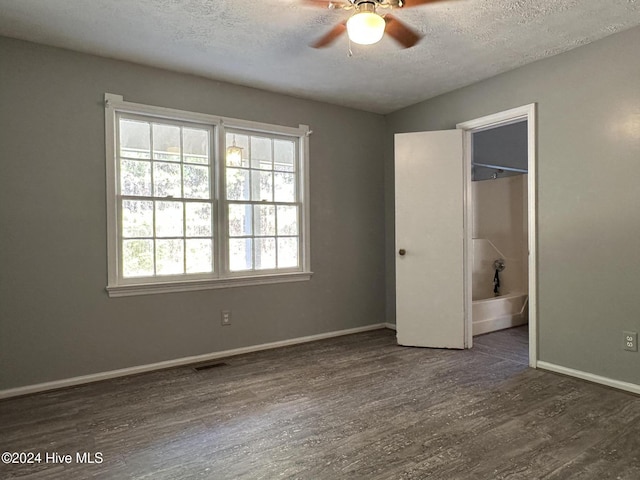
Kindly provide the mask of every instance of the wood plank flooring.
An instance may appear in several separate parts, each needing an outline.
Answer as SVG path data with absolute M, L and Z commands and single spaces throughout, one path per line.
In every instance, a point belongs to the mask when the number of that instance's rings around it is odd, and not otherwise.
M 75 456 L 71 464 L 0 465 L 0 478 L 69 479 L 330 479 L 640 479 L 640 397 L 556 374 L 528 368 L 526 326 L 476 337 L 473 350 L 459 351 L 397 347 L 394 331 L 381 330 L 229 358 L 228 365 L 198 372 L 186 367 L 112 380 L 0 402 L 0 452 L 54 452 Z M 101 464 L 77 464 L 76 452 L 102 453 L 104 460 Z

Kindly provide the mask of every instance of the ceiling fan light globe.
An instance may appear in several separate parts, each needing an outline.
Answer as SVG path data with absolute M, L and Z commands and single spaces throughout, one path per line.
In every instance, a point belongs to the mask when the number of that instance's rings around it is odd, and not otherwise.
M 363 45 L 367 45 L 374 44 L 381 40 L 385 29 L 385 20 L 379 15 L 373 12 L 359 12 L 349 18 L 347 22 L 347 32 L 350 40 L 355 43 Z

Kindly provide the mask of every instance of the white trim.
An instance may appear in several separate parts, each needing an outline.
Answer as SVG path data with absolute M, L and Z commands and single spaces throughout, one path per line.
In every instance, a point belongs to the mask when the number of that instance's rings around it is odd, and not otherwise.
M 115 194 L 118 182 L 115 162 L 114 160 L 116 153 L 116 113 L 112 105 L 118 101 L 122 101 L 122 97 L 111 94 L 105 94 L 105 136 L 106 164 L 106 180 L 107 236 L 107 252 L 108 284 L 112 285 L 117 283 L 119 277 L 118 272 L 119 258 L 117 230 L 114 232 L 112 226 L 117 225 L 117 195 Z
M 536 104 L 527 105 L 528 131 L 528 173 L 527 177 L 528 183 L 528 242 L 529 248 L 528 257 L 529 329 L 529 363 L 531 367 L 537 368 L 537 347 L 538 337 L 537 331 L 538 323 L 538 316 L 537 312 L 538 306 L 537 285 L 538 272 L 537 249 L 537 117 Z
M 310 260 L 309 139 L 311 131 L 308 125 L 301 124 L 297 127 L 276 125 L 142 104 L 125 101 L 122 95 L 105 93 L 105 136 L 107 204 L 107 254 L 108 276 L 106 289 L 111 297 L 166 293 L 309 280 L 312 276 Z M 123 278 L 121 272 L 119 217 L 117 150 L 117 122 L 120 115 L 163 118 L 163 120 L 202 124 L 209 128 L 212 144 L 209 151 L 213 153 L 210 160 L 211 176 L 216 183 L 211 185 L 214 230 L 213 243 L 216 249 L 213 253 L 215 269 L 211 274 L 190 274 L 165 277 Z M 301 205 L 299 231 L 299 267 L 235 273 L 229 271 L 227 246 L 228 230 L 224 194 L 224 174 L 225 136 L 227 129 L 286 136 L 297 141 L 298 148 L 297 169 L 297 204 Z
M 476 132 L 491 129 L 500 126 L 508 125 L 514 123 L 530 118 L 531 113 L 535 113 L 535 103 L 530 104 L 489 115 L 457 124 L 456 129 L 473 130 Z
M 275 133 L 279 133 L 291 136 L 307 136 L 310 132 L 309 127 L 305 125 L 300 125 L 297 127 L 291 127 L 264 123 L 233 118 L 194 112 L 164 107 L 136 103 L 127 101 L 120 95 L 105 93 L 104 97 L 106 106 L 120 112 L 167 118 L 178 120 L 212 124 L 217 126 L 223 124 L 227 127 L 244 129 L 256 132 Z
M 299 145 L 301 160 L 299 163 L 300 170 L 299 175 L 299 184 L 301 191 L 298 200 L 302 202 L 303 218 L 304 223 L 300 232 L 302 242 L 301 263 L 304 269 L 310 269 L 311 261 L 311 250 L 310 246 L 311 242 L 310 205 L 310 185 L 309 162 L 309 137 L 312 132 L 308 125 L 299 124 L 299 128 L 306 133 L 299 138 Z
M 244 277 L 232 277 L 201 280 L 182 281 L 162 283 L 132 284 L 128 284 L 111 286 L 105 287 L 110 297 L 119 297 L 182 292 L 223 288 L 293 282 L 310 280 L 314 272 L 298 272 L 290 273 L 258 276 Z
M 537 304 L 537 172 L 537 163 L 536 136 L 537 132 L 536 103 L 526 105 L 458 124 L 456 128 L 465 130 L 466 141 L 465 160 L 470 170 L 471 162 L 471 133 L 510 124 L 524 120 L 528 120 L 528 230 L 529 258 L 528 272 L 529 276 L 529 365 L 536 369 L 537 361 Z M 467 259 L 471 258 L 471 222 L 465 214 L 466 243 L 464 261 L 467 271 L 465 275 L 467 282 L 471 282 L 471 272 L 467 265 Z M 470 200 L 470 178 L 468 179 L 466 196 Z M 470 302 L 471 294 L 466 290 L 465 305 Z M 470 315 L 466 319 L 467 324 L 471 324 L 472 319 Z M 470 204 L 465 204 L 466 211 L 470 210 Z
M 385 322 L 371 325 L 301 337 L 217 352 L 186 357 L 149 364 L 69 378 L 60 380 L 13 388 L 0 391 L 0 399 L 8 398 L 79 385 L 120 377 L 193 364 L 265 350 L 306 343 L 336 337 L 386 328 Z
M 396 324 L 394 323 L 390 323 L 388 322 L 384 324 L 384 326 L 385 328 L 390 329 L 396 331 Z
M 543 361 L 538 361 L 537 364 L 538 368 L 565 375 L 596 383 L 640 395 L 640 385 L 613 379 L 566 367 Z
M 473 248 L 473 241 L 472 237 L 473 223 L 472 176 L 472 147 L 471 136 L 465 132 L 463 136 L 463 210 L 463 278 L 464 300 L 463 304 L 464 318 L 464 348 L 472 348 L 474 332 L 472 321 L 473 304 L 472 300 L 473 296 L 472 291 L 473 282 L 472 278 L 473 264 L 472 256 Z
M 223 174 L 225 161 L 225 139 L 226 133 L 224 128 L 218 128 L 214 130 L 214 145 L 211 152 L 216 152 L 212 159 L 212 164 L 215 169 L 215 176 L 214 205 L 213 210 L 215 217 L 213 220 L 213 228 L 218 229 L 222 228 L 222 236 L 214 234 L 214 239 L 216 254 L 215 260 L 219 272 L 228 272 L 229 270 L 226 260 L 228 256 L 227 251 L 228 242 L 219 240 L 228 238 L 228 222 L 225 204 L 221 199 L 225 192 L 225 175 Z

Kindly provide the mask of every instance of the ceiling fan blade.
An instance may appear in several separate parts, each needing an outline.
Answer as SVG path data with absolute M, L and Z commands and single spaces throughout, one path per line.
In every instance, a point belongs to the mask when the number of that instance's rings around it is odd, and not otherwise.
M 384 17 L 386 24 L 385 33 L 386 33 L 399 43 L 405 48 L 409 48 L 415 45 L 415 44 L 423 37 L 417 33 L 402 22 L 396 18 L 388 14 Z
M 402 0 L 402 8 L 409 8 L 423 5 L 431 3 L 435 3 L 445 1 L 450 1 L 448 0 Z
M 322 48 L 327 46 L 337 39 L 341 35 L 346 32 L 346 21 L 338 24 L 326 34 L 310 46 L 314 48 Z
M 313 6 L 328 9 L 338 9 L 342 8 L 353 5 L 347 1 L 343 1 L 335 0 L 337 1 L 325 0 L 302 0 L 306 5 Z

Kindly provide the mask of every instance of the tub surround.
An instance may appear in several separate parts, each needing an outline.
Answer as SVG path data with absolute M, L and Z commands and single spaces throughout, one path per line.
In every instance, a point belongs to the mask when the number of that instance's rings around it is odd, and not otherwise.
M 526 324 L 528 320 L 528 261 L 527 188 L 528 174 L 472 182 L 473 210 L 472 331 L 474 336 L 498 330 Z M 499 296 L 494 296 L 493 281 L 495 273 L 494 261 L 498 259 L 504 259 L 506 268 L 500 274 L 500 283 Z
M 493 262 L 499 258 L 504 258 L 506 265 L 505 270 L 500 273 L 501 295 L 510 292 L 528 292 L 528 261 L 527 188 L 528 175 L 519 175 L 491 180 L 472 182 L 473 220 L 472 230 L 473 242 L 473 300 L 483 299 L 493 297 Z

